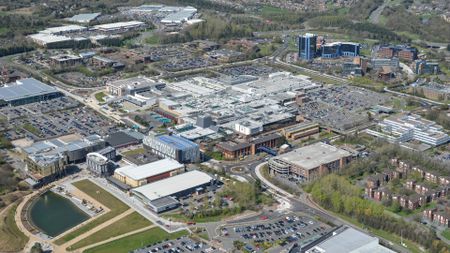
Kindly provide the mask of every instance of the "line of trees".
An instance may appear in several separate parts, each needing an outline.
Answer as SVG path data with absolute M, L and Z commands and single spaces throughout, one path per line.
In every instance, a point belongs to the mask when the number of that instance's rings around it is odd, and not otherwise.
M 378 229 L 389 232 L 416 242 L 425 247 L 432 253 L 450 252 L 446 244 L 438 240 L 434 232 L 430 229 L 426 228 L 414 223 L 406 223 L 403 219 L 395 218 L 384 213 L 384 207 L 369 200 L 362 198 L 362 193 L 360 188 L 352 184 L 343 177 L 335 174 L 331 174 L 320 179 L 309 185 L 306 189 L 312 196 L 315 201 L 325 208 L 337 213 L 345 215 L 353 218 L 363 225 L 370 227 L 374 229 Z

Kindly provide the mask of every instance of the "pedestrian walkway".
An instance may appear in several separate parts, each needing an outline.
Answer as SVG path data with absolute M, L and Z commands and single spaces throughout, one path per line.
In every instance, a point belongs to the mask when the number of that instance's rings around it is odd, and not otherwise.
M 134 210 L 132 209 L 128 209 L 128 210 L 113 218 L 84 233 L 69 241 L 57 247 L 64 251 L 60 252 L 65 252 L 65 249 L 74 244 L 88 237 L 98 231 L 114 223 L 128 215 L 134 212 Z M 56 248 L 55 251 L 56 253 Z
M 77 253 L 80 253 L 87 249 L 95 247 L 106 243 L 120 239 L 125 237 L 151 229 L 157 227 L 156 225 L 152 224 L 152 225 L 139 229 L 114 237 L 112 237 L 106 240 L 92 244 L 76 250 L 71 252 Z

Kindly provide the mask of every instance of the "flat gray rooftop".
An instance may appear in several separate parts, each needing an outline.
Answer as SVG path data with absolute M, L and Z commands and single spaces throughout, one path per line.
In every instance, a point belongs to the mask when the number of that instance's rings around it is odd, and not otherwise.
M 346 229 L 333 236 L 321 243 L 317 245 L 312 249 L 308 250 L 307 253 L 345 253 L 349 252 L 372 253 L 390 253 L 394 252 L 378 244 L 378 239 L 361 232 L 352 228 L 346 228 Z
M 37 96 L 50 94 L 58 92 L 56 88 L 43 83 L 33 78 L 28 78 L 26 79 L 22 79 L 15 82 L 17 83 L 11 83 L 7 84 L 3 87 L 0 88 L 0 99 L 7 101 L 11 101 Z
M 271 159 L 276 159 L 285 161 L 303 168 L 307 170 L 316 168 L 323 164 L 326 164 L 339 159 L 345 157 L 351 156 L 351 153 L 342 149 L 323 143 L 319 142 L 314 144 L 299 148 L 287 153 L 278 156 Z

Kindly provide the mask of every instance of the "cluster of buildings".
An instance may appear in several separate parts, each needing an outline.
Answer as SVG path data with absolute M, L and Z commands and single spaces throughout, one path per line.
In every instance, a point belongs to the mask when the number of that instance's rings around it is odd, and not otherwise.
M 33 78 L 27 78 L 25 79 L 19 79 L 12 83 L 8 83 L 0 87 L 0 107 L 9 106 L 16 106 L 47 100 L 58 97 L 62 96 L 62 93 L 56 88 L 43 83 Z
M 433 223 L 447 228 L 450 227 L 450 210 L 447 202 L 445 205 L 439 205 L 435 208 L 429 209 L 423 211 L 423 218 Z
M 268 163 L 269 167 L 269 171 L 271 174 L 292 175 L 296 176 L 304 180 L 309 181 L 322 177 L 322 176 L 339 170 L 351 161 L 353 154 L 348 151 L 320 142 L 314 144 L 302 147 L 286 153 L 271 158 Z
M 36 34 L 29 35 L 28 38 L 39 46 L 47 48 L 63 48 L 82 47 L 86 47 L 92 44 L 96 44 L 100 43 L 104 40 L 108 41 L 112 39 L 116 39 L 120 36 L 116 35 L 118 34 L 143 28 L 147 25 L 140 21 L 128 21 L 126 22 L 120 22 L 96 25 L 92 27 L 88 27 L 79 25 L 67 25 L 48 28 Z
M 403 113 L 391 116 L 378 123 L 376 129 L 367 129 L 366 132 L 371 135 L 385 139 L 390 142 L 402 144 L 414 140 L 434 147 L 450 142 L 450 136 L 446 134 L 442 127 L 436 123 L 432 121 L 424 119 L 419 115 L 407 113 Z
M 88 153 L 100 151 L 106 147 L 106 143 L 104 139 L 97 135 L 93 135 L 85 137 L 65 138 L 62 137 L 33 143 L 31 146 L 23 148 L 24 159 L 26 163 L 29 176 L 38 183 L 45 183 L 54 180 L 55 178 L 63 176 L 67 173 L 68 165 L 86 161 L 85 160 Z M 115 154 L 115 149 L 108 151 Z M 105 156 L 109 156 L 109 154 L 105 154 Z
M 450 188 L 450 178 L 446 176 L 443 176 L 435 172 L 431 172 L 419 166 L 414 166 L 407 162 L 401 160 L 397 158 L 393 158 L 390 162 L 396 168 L 393 170 L 386 170 L 385 172 L 372 176 L 367 179 L 365 192 L 367 196 L 378 201 L 388 200 L 391 201 L 396 202 L 403 208 L 413 210 L 424 206 L 428 203 L 446 197 Z M 402 187 L 406 190 L 402 194 L 393 192 L 386 187 L 385 186 L 387 183 L 395 178 L 400 179 L 404 182 Z
M 378 49 L 376 53 L 378 58 L 389 59 L 393 58 L 397 58 L 403 61 L 411 62 L 417 59 L 418 55 L 418 51 L 417 48 L 408 46 L 409 45 L 383 45 L 378 48 Z
M 440 73 L 440 69 L 439 64 L 438 62 L 423 60 L 425 59 L 419 59 L 415 61 L 414 61 L 412 65 L 413 69 L 417 75 L 424 75 L 426 74 L 435 75 Z
M 165 87 L 165 83 L 159 82 L 149 78 L 140 76 L 130 78 L 118 80 L 106 83 L 106 90 L 108 94 L 115 97 L 115 101 L 127 101 L 140 107 L 150 107 L 157 104 L 157 100 L 156 95 L 154 92 L 158 93 L 159 90 Z
M 78 54 L 62 54 L 54 55 L 49 58 L 51 67 L 59 69 L 63 69 L 81 65 L 88 65 L 92 67 L 97 69 L 110 68 L 117 71 L 121 70 L 125 68 L 125 64 L 119 61 L 98 55 L 95 51 L 88 51 L 86 52 L 82 52 Z
M 299 53 L 299 58 L 306 60 L 311 60 L 317 57 L 327 58 L 350 57 L 355 57 L 360 55 L 360 44 L 351 42 L 339 42 L 325 43 L 324 39 L 315 34 L 307 33 L 303 35 L 300 35 L 298 39 Z
M 367 179 L 365 192 L 368 197 L 380 201 L 395 201 L 403 208 L 413 210 L 422 207 L 431 202 L 447 196 L 449 189 L 450 180 L 447 176 L 442 176 L 435 172 L 428 171 L 418 166 L 414 166 L 397 158 L 393 158 L 390 162 L 396 168 L 393 170 L 386 170 L 385 172 L 372 176 Z M 387 183 L 395 178 L 403 180 L 404 182 L 402 187 L 406 190 L 402 194 L 393 192 L 386 187 L 385 186 Z
M 153 20 L 165 25 L 169 25 L 173 24 L 178 25 L 188 22 L 194 19 L 197 13 L 197 9 L 191 6 L 181 7 L 176 6 L 154 5 L 141 5 L 141 6 L 130 8 L 123 8 L 122 13 L 126 14 L 130 14 L 142 16 L 149 15 L 154 16 L 155 20 Z

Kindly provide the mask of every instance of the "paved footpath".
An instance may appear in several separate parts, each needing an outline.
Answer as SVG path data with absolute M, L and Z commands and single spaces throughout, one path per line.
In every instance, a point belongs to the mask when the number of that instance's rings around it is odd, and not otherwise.
M 128 209 L 128 210 L 109 220 L 86 232 L 67 242 L 59 246 L 55 246 L 55 251 L 53 252 L 59 252 L 56 250 L 58 249 L 63 251 L 58 251 L 61 252 L 66 252 L 66 248 L 88 237 L 98 231 L 108 226 L 130 214 L 134 212 L 134 210 L 132 209 Z
M 130 232 L 114 237 L 112 237 L 106 240 L 92 244 L 76 250 L 70 252 L 79 253 L 80 253 L 87 249 L 92 248 L 99 245 L 103 244 L 131 235 L 141 232 L 157 227 L 156 225 L 152 224 L 152 225 L 136 230 Z

